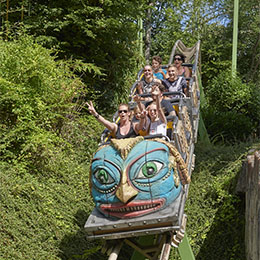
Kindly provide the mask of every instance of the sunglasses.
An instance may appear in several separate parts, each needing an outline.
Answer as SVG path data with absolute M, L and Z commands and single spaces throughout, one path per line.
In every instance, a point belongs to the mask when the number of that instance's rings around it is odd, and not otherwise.
M 124 112 L 125 113 L 129 112 L 126 110 L 118 110 L 119 115 L 120 114 Z
M 174 60 L 182 61 L 181 60 L 183 59 L 181 58 L 174 58 Z

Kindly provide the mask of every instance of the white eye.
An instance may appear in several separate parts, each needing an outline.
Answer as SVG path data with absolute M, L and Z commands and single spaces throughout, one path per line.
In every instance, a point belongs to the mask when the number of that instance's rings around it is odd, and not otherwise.
M 152 178 L 153 177 L 159 173 L 163 166 L 163 163 L 156 161 L 149 161 L 144 164 L 138 173 L 137 178 L 142 179 L 148 178 Z

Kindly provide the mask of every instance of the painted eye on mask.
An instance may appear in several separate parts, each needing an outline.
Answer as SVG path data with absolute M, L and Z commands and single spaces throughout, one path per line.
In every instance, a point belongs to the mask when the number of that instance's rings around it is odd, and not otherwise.
M 163 166 L 163 163 L 161 163 L 157 161 L 150 161 L 148 162 L 147 162 L 142 166 L 137 175 L 137 179 L 144 179 L 151 178 L 155 176 L 159 173 Z
M 102 169 L 97 170 L 94 174 L 94 176 L 101 185 L 105 185 L 114 183 L 115 181 L 106 170 Z

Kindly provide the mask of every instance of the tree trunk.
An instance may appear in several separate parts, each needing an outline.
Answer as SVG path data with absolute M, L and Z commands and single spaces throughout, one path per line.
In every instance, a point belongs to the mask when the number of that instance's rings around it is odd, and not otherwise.
M 152 39 L 151 40 L 152 24 L 152 8 L 154 4 L 153 1 L 149 1 L 149 8 L 147 10 L 147 14 L 145 24 L 146 31 L 145 34 L 145 56 L 146 64 L 149 64 L 150 62 L 151 43 Z

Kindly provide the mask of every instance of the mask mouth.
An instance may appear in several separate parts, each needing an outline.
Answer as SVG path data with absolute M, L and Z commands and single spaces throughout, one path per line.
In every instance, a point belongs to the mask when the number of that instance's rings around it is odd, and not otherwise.
M 151 211 L 156 211 L 162 208 L 165 203 L 165 199 L 161 198 L 159 199 L 150 200 L 146 201 L 144 200 L 132 202 L 125 204 L 121 203 L 109 204 L 104 204 L 100 205 L 100 209 L 103 213 L 103 214 L 119 218 L 130 218 L 137 217 L 153 212 Z

